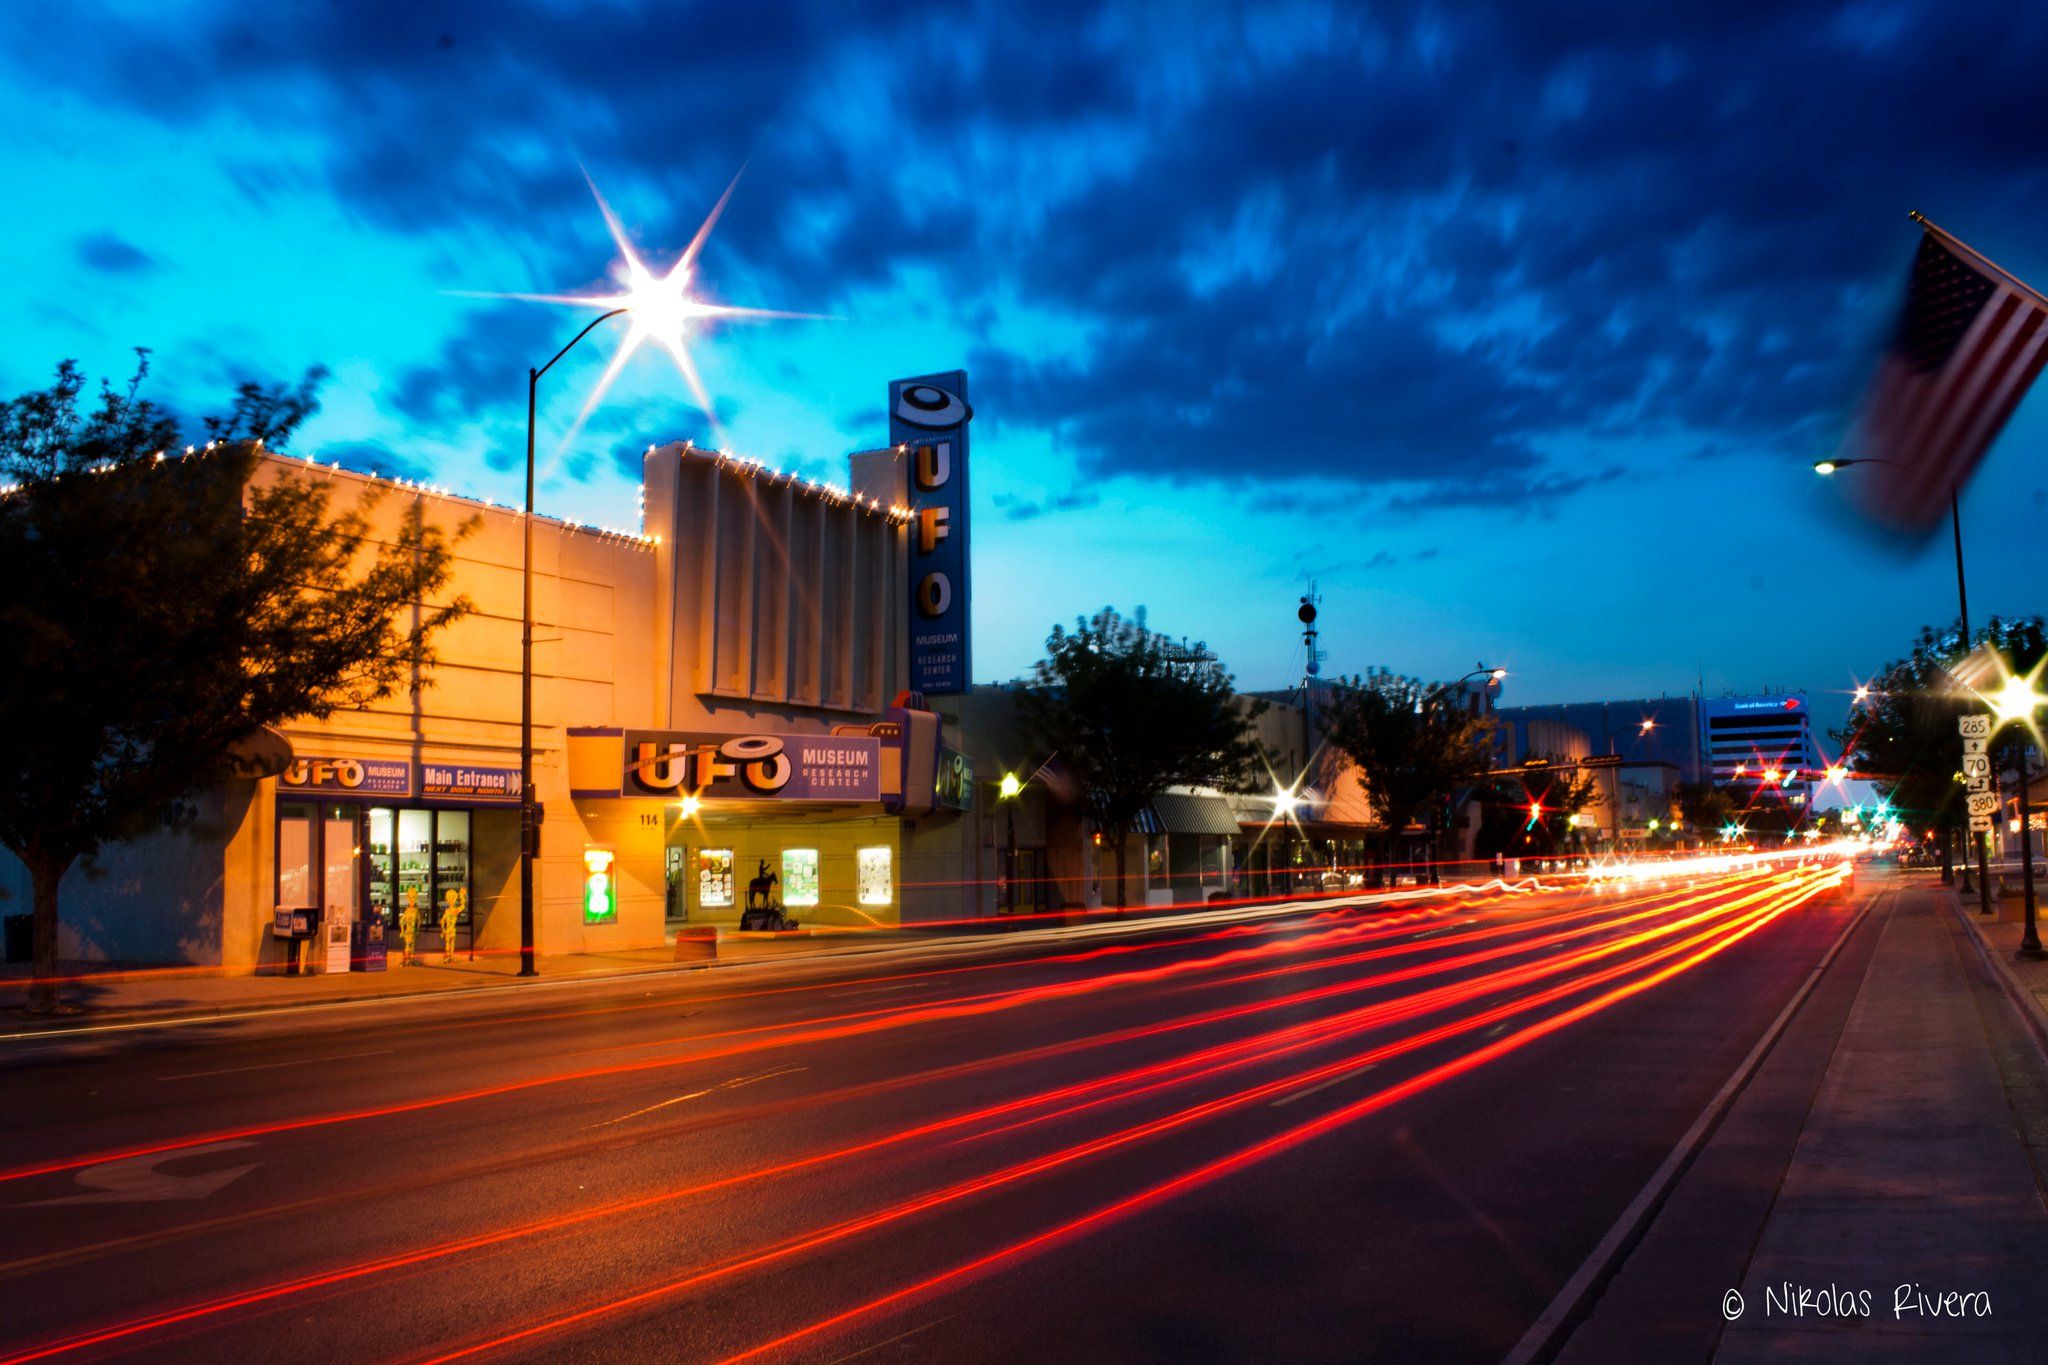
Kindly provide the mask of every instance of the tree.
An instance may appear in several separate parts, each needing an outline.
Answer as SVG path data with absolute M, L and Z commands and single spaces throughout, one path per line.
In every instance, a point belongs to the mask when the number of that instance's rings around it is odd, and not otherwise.
M 434 635 L 469 608 L 464 598 L 429 606 L 449 580 L 453 542 L 468 532 L 430 526 L 415 503 L 388 544 L 372 539 L 369 515 L 381 489 L 337 513 L 326 484 L 273 463 L 257 478 L 262 445 L 279 446 L 316 407 L 317 371 L 295 388 L 243 384 L 227 414 L 206 420 L 209 448 L 179 455 L 177 419 L 138 392 L 149 366 L 141 351 L 135 377 L 124 391 L 105 385 L 88 411 L 79 367 L 64 361 L 52 386 L 0 404 L 0 470 L 12 484 L 0 497 L 0 635 L 13 657 L 0 675 L 0 731 L 9 738 L 0 767 L 0 841 L 27 866 L 34 893 L 32 1009 L 54 1009 L 60 882 L 71 865 L 148 824 L 170 800 L 251 773 L 236 749 L 276 723 L 366 704 L 424 681 Z
M 1523 773 L 1489 778 L 1480 795 L 1484 804 L 1477 851 L 1486 856 L 1498 853 L 1520 856 L 1553 854 L 1569 844 L 1574 816 L 1579 815 L 1597 792 L 1593 773 L 1579 769 L 1571 759 L 1538 755 L 1535 762 L 1525 760 Z
M 1083 809 L 1115 849 L 1117 907 L 1126 905 L 1128 838 L 1151 799 L 1173 785 L 1237 788 L 1250 783 L 1263 755 L 1250 729 L 1264 703 L 1237 696 L 1232 677 L 1203 644 L 1177 643 L 1148 629 L 1142 606 L 1130 620 L 1106 606 L 1091 619 L 1078 619 L 1071 632 L 1055 624 L 1022 701 L 1026 722 L 1039 744 L 1074 775 Z
M 1709 780 L 1678 782 L 1674 794 L 1683 824 L 1696 838 L 1710 842 L 1721 837 L 1719 832 L 1735 821 L 1736 807 L 1729 793 Z
M 1321 723 L 1326 739 L 1360 769 L 1369 805 L 1383 827 L 1387 861 L 1394 861 L 1395 841 L 1411 820 L 1423 819 L 1435 803 L 1481 780 L 1490 769 L 1492 723 L 1465 710 L 1462 694 L 1381 668 L 1334 681 Z
M 1996 679 L 1980 675 L 1987 660 L 1964 661 L 1978 651 L 1996 652 L 2015 672 L 2028 673 L 2044 655 L 2044 626 L 2039 617 L 2013 621 L 1994 617 L 1969 643 L 1955 630 L 1921 629 L 1908 655 L 1887 665 L 1868 685 L 1868 696 L 1856 704 L 1843 727 L 1830 733 L 1841 747 L 1842 763 L 1872 782 L 1909 829 L 1941 831 L 1944 878 L 1950 877 L 1954 835 L 1963 827 L 1965 789 L 1958 781 L 1961 748 L 1956 718 L 1984 708 L 1970 687 L 1996 688 Z

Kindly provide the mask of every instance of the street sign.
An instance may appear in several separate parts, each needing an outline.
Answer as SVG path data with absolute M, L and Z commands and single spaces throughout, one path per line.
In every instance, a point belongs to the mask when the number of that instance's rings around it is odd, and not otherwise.
M 1981 753 L 1972 754 L 1966 751 L 1962 759 L 1962 770 L 1966 778 L 1988 778 L 1990 771 L 1988 755 Z
M 1962 740 L 1963 752 L 1966 756 L 1974 754 L 1986 754 L 1988 741 L 1982 738 L 1966 738 Z
M 1990 816 L 1970 816 L 1969 821 L 1969 827 L 1972 833 L 1990 832 L 1993 822 Z
M 1998 798 L 1994 793 L 1986 792 L 1982 793 L 1971 793 L 1966 797 L 1969 815 L 1988 817 L 1996 812 L 1998 805 Z
M 1986 776 L 1973 776 L 1966 778 L 1966 791 L 1973 793 L 1986 792 L 1990 791 L 1990 780 L 1987 774 Z
M 1578 766 L 1582 768 L 1593 768 L 1621 766 L 1624 757 L 1618 754 L 1606 754 L 1589 756 L 1578 760 Z
M 1987 715 L 1965 715 L 1958 718 L 1959 732 L 1964 739 L 1988 739 L 1990 735 L 1991 716 Z

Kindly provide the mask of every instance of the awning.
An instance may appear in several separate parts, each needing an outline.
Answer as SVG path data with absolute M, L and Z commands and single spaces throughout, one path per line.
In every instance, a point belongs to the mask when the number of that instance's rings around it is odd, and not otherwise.
M 1209 795 L 1182 793 L 1161 793 L 1152 799 L 1151 805 L 1163 830 L 1171 834 L 1201 834 L 1231 836 L 1239 833 L 1239 824 L 1228 801 L 1221 794 Z

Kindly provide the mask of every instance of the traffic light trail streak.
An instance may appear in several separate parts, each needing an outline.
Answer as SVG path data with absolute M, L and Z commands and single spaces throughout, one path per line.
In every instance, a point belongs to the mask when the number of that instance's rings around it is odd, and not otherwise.
M 1339 1042 L 1346 1038 L 1562 975 L 1714 919 L 1721 921 L 1704 933 L 1465 1019 L 1458 1019 L 1366 1054 L 1350 1054 L 1239 1093 L 1235 1100 L 1214 1101 L 1032 1163 L 997 1182 L 1021 1179 L 1120 1146 L 1343 1073 L 1375 1058 L 1399 1056 L 1575 994 L 1725 932 L 1731 916 L 1748 911 L 1737 923 L 1752 927 L 1780 914 L 1787 883 L 1802 880 L 1778 873 L 1742 895 L 1719 890 L 1655 893 L 1594 907 L 1605 919 L 1567 929 L 1555 926 L 1587 918 L 1586 908 L 1473 930 L 1457 939 L 1394 944 L 1333 955 L 1332 964 L 1403 956 L 1419 948 L 1462 948 L 1470 938 L 1520 930 L 1531 937 L 1384 973 L 1317 986 L 1274 999 L 1195 1014 L 1076 1043 L 1093 1046 L 1254 1016 L 1508 957 L 1559 948 L 1597 933 L 1611 933 L 1719 898 L 1722 903 L 1682 918 L 1449 985 L 1199 1049 L 1188 1054 L 983 1107 L 786 1162 L 482 1233 L 244 1291 L 48 1342 L 8 1360 L 38 1359 L 454 1255 L 575 1227 L 753 1181 L 781 1177 L 949 1131 L 974 1141 L 1152 1095 Z M 943 1196 L 944 1204 L 990 1187 L 983 1177 Z M 830 1242 L 875 1225 L 871 1216 L 853 1227 L 819 1234 Z M 1314 968 L 1314 962 L 1264 967 L 1258 977 Z M 933 1206 L 928 1195 L 887 1216 L 887 1221 Z M 799 1238 L 800 1250 L 828 1244 Z M 1356 938 L 1328 940 L 1349 950 Z M 761 1254 L 795 1255 L 795 1249 Z

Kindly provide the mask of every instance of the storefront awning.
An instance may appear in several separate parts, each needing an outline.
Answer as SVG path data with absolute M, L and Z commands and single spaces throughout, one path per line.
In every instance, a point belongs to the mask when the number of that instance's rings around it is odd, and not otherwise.
M 1201 834 L 1231 836 L 1239 832 L 1238 821 L 1227 799 L 1220 794 L 1162 793 L 1153 798 L 1151 805 L 1163 830 L 1170 834 Z

